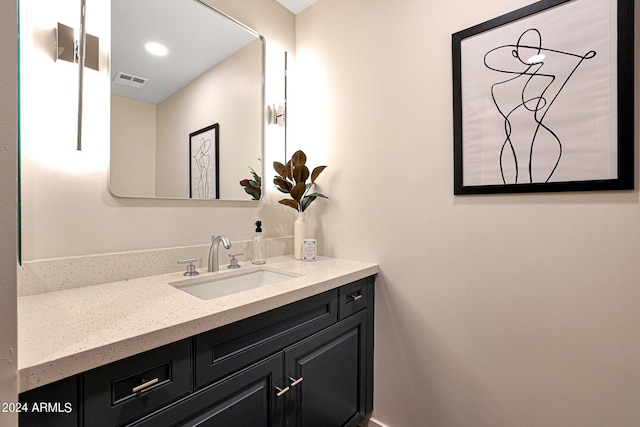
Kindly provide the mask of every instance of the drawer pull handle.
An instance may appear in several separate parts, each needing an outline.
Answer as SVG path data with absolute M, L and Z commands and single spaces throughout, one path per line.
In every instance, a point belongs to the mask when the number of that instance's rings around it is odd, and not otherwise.
M 353 294 L 355 295 L 350 295 L 350 298 L 352 299 L 352 303 L 353 302 L 357 301 L 363 298 L 363 295 L 361 294 Z
M 293 382 L 291 382 L 290 387 L 294 387 L 303 381 L 303 377 L 301 377 L 298 379 L 297 380 L 291 377 L 288 378 Z
M 155 379 L 149 381 L 137 386 L 132 389 L 132 393 L 137 393 L 152 386 L 153 385 L 159 382 L 159 378 L 155 378 Z
M 289 391 L 290 389 L 290 387 L 286 387 L 283 389 L 278 388 L 280 387 L 275 387 L 277 391 L 277 392 L 276 396 L 279 397 L 283 395 Z

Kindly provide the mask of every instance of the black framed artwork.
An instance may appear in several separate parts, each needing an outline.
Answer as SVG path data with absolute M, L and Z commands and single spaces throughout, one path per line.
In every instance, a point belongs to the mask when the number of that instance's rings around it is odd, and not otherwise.
M 456 33 L 452 35 L 454 123 L 454 195 L 471 194 L 634 189 L 633 49 L 634 25 L 633 0 L 544 0 Z
M 208 200 L 220 198 L 219 169 L 219 125 L 217 123 L 194 132 L 189 135 L 189 197 L 193 199 L 201 199 Z

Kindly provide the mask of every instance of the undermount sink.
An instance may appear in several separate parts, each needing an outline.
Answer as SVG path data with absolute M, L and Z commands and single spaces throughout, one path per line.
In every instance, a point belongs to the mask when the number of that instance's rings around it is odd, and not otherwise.
M 240 292 L 265 286 L 299 277 L 299 275 L 292 273 L 288 273 L 266 269 L 254 270 L 233 273 L 229 273 L 219 276 L 215 276 L 203 277 L 169 283 L 172 286 L 182 291 L 204 300 L 212 299 Z

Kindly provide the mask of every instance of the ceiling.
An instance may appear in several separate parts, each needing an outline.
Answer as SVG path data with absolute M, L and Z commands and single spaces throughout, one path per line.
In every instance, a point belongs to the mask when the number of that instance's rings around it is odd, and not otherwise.
M 281 4 L 295 14 L 297 14 L 311 5 L 318 0 L 276 0 Z
M 111 63 L 112 94 L 139 100 L 151 104 L 156 104 L 257 38 L 256 34 L 249 32 L 233 21 L 196 2 L 168 0 L 112 0 L 112 50 Z M 169 55 L 162 57 L 155 57 L 144 51 L 143 46 L 148 41 L 160 42 L 169 48 Z M 127 81 L 120 78 L 118 73 L 149 80 L 142 88 L 121 85 Z
M 111 62 L 113 94 L 153 104 L 158 103 L 247 44 L 256 39 L 256 35 L 246 31 L 231 20 L 221 17 L 210 9 L 196 2 L 177 2 L 173 0 L 112 0 L 112 53 Z M 144 43 L 151 40 L 161 42 L 169 47 L 170 55 L 161 58 L 151 57 L 142 48 Z M 318 0 L 276 0 L 293 13 L 298 14 Z M 142 88 L 122 85 L 132 78 L 149 79 Z M 188 21 L 191 25 L 175 25 L 175 17 L 181 17 L 183 23 Z M 119 73 L 125 74 L 122 79 Z

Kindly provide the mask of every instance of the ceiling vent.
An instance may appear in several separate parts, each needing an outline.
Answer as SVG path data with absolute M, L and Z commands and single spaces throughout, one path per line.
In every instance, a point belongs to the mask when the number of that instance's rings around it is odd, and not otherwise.
M 113 80 L 116 83 L 126 86 L 137 88 L 143 88 L 149 80 L 149 79 L 118 71 L 115 76 Z

